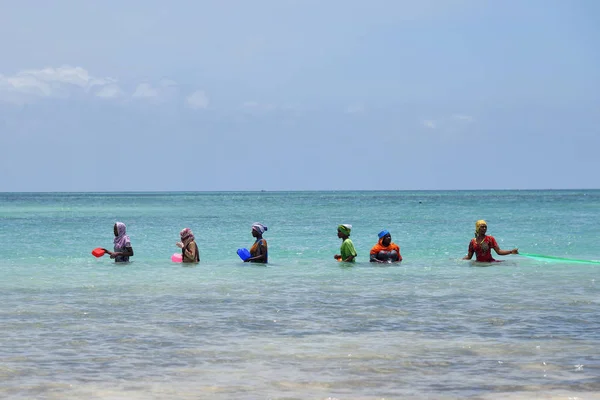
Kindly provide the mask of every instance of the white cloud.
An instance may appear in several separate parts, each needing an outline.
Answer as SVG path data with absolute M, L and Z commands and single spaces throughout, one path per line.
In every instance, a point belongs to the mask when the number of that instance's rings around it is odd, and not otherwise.
M 80 67 L 65 66 L 56 68 L 50 67 L 36 70 L 32 69 L 21 71 L 11 76 L 0 75 L 0 100 L 20 104 L 31 103 L 43 98 L 67 98 L 78 93 L 91 93 L 103 97 L 114 97 L 120 90 L 115 79 L 107 77 L 103 78 L 98 78 L 90 75 L 87 70 Z
M 144 100 L 155 104 L 177 99 L 181 95 L 179 85 L 171 80 L 163 79 L 157 83 L 144 82 L 139 84 L 132 93 L 125 93 L 117 79 L 106 77 L 96 77 L 92 75 L 84 68 L 65 65 L 57 68 L 51 67 L 40 69 L 31 69 L 19 71 L 13 75 L 0 75 L 0 102 L 7 102 L 20 105 L 33 103 L 45 99 L 64 99 L 85 96 L 110 100 L 117 100 L 122 101 L 128 98 L 136 100 Z M 191 95 L 188 99 L 188 105 L 193 108 L 205 108 L 208 104 L 208 98 L 200 92 Z
M 112 84 L 113 85 L 108 85 L 103 87 L 94 94 L 98 97 L 99 97 L 107 99 L 121 97 L 123 94 L 122 90 L 120 89 L 118 85 Z
M 138 100 L 144 100 L 156 103 L 160 103 L 175 98 L 179 93 L 179 86 L 175 81 L 163 79 L 156 85 L 147 82 L 139 84 L 132 95 L 132 98 Z
M 207 96 L 204 91 L 199 90 L 189 95 L 186 99 L 187 106 L 193 109 L 207 109 L 209 102 L 209 100 Z
M 159 96 L 159 92 L 158 90 L 147 83 L 143 83 L 138 85 L 135 91 L 132 96 L 134 98 L 155 98 Z
M 437 124 L 436 123 L 434 120 L 426 120 L 422 121 L 423 126 L 430 129 L 435 129 Z
M 96 85 L 102 85 L 114 82 L 114 80 L 110 78 L 95 78 L 89 75 L 88 71 L 80 67 L 61 66 L 63 67 L 55 68 L 49 67 L 39 70 L 23 70 L 8 80 L 18 81 L 23 78 L 28 79 L 30 84 L 35 84 L 35 82 L 58 83 L 69 84 L 83 88 L 88 89 Z
M 452 117 L 453 119 L 466 122 L 469 123 L 474 121 L 474 119 L 472 116 L 459 114 L 454 114 Z

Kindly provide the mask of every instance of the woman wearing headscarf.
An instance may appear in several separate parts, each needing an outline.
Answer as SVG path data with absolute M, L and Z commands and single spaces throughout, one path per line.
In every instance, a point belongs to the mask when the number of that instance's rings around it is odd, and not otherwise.
M 115 259 L 115 262 L 119 263 L 122 262 L 129 262 L 129 257 L 133 256 L 134 254 L 129 237 L 126 233 L 126 225 L 121 222 L 116 222 L 114 225 L 114 233 L 115 237 L 114 242 L 114 251 L 110 251 L 106 249 L 104 249 L 110 256 L 111 259 Z
M 182 249 L 182 263 L 198 263 L 200 260 L 199 250 L 193 234 L 190 228 L 186 228 L 180 231 L 180 235 L 181 241 L 175 244 Z
M 398 245 L 392 242 L 391 233 L 387 230 L 383 230 L 378 234 L 379 240 L 377 244 L 373 246 L 370 252 L 370 262 L 385 263 L 398 262 L 402 261 L 402 257 L 400 253 L 400 249 Z
M 357 254 L 352 241 L 349 237 L 352 229 L 352 225 L 348 224 L 342 224 L 338 226 L 337 232 L 338 238 L 342 238 L 342 244 L 340 248 L 340 254 L 334 255 L 334 259 L 339 261 L 350 262 L 354 262 Z
M 268 250 L 267 241 L 263 237 L 264 232 L 268 230 L 267 226 L 260 223 L 254 223 L 252 226 L 252 236 L 256 239 L 254 243 L 250 249 L 250 257 L 243 262 L 268 263 Z
M 487 224 L 485 220 L 478 220 L 475 225 L 475 237 L 470 242 L 467 255 L 462 259 L 470 260 L 475 253 L 476 255 L 476 261 L 483 262 L 492 262 L 497 261 L 492 257 L 491 250 L 493 249 L 499 255 L 503 255 L 518 254 L 518 250 L 517 248 L 510 250 L 501 250 L 494 237 L 490 235 L 486 235 L 487 229 Z

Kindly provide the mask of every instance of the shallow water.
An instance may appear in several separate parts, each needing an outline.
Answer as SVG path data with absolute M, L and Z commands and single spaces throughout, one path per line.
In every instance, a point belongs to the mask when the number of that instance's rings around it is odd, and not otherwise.
M 519 247 L 523 252 L 592 260 L 600 259 L 598 244 L 600 220 L 600 191 L 500 191 L 496 192 L 333 192 L 249 193 L 0 194 L 0 322 L 0 396 L 6 398 L 88 398 L 92 399 L 203 398 L 328 398 L 351 399 L 400 398 L 600 398 L 600 327 L 598 265 L 546 262 L 519 256 L 498 257 L 503 263 L 481 264 L 461 260 L 473 233 L 474 221 L 483 217 L 502 248 Z M 116 265 L 106 256 L 96 260 L 90 253 L 94 247 L 111 247 L 114 220 L 126 222 L 135 253 L 130 265 Z M 251 246 L 250 225 L 257 220 L 268 225 L 269 265 L 244 265 L 234 252 L 237 248 Z M 399 265 L 368 264 L 368 253 L 382 228 L 389 229 L 405 260 Z M 192 267 L 170 262 L 180 228 L 193 228 L 201 251 L 201 264 Z M 352 237 L 360 257 L 355 264 L 338 263 L 331 257 L 340 249 L 335 227 L 340 223 L 353 223 Z

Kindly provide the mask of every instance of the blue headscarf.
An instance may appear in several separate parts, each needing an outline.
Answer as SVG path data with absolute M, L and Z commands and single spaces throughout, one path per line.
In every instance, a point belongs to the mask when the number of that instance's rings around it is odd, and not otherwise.
M 380 239 L 386 235 L 389 234 L 389 231 L 384 229 L 380 232 L 379 232 L 378 236 Z

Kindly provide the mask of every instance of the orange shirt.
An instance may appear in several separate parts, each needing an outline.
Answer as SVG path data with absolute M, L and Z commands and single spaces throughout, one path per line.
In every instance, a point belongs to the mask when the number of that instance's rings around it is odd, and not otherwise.
M 371 257 L 372 255 L 377 256 L 380 252 L 384 252 L 391 253 L 392 251 L 396 251 L 398 255 L 398 260 L 396 261 L 402 261 L 402 257 L 400 253 L 400 249 L 399 246 L 394 243 L 391 243 L 386 247 L 381 244 L 382 243 L 382 239 L 380 239 L 378 243 L 374 246 L 372 248 L 370 252 Z

